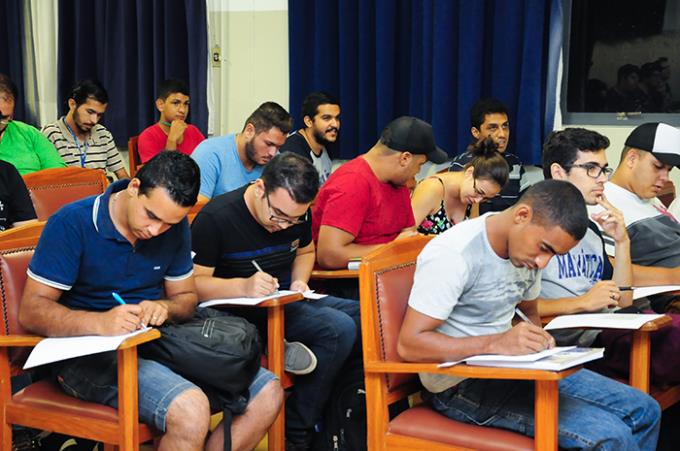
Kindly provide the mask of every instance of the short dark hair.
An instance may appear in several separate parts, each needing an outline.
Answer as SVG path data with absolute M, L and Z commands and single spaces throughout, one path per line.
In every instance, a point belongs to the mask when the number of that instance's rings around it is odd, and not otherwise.
M 509 178 L 509 166 L 503 155 L 497 151 L 497 145 L 490 136 L 480 142 L 469 146 L 467 150 L 471 153 L 472 158 L 465 166 L 465 168 L 473 166 L 473 177 L 476 179 L 488 179 L 496 183 L 503 189 Z
M 294 201 L 299 204 L 303 204 L 312 202 L 319 190 L 319 176 L 317 171 L 310 161 L 301 156 L 291 152 L 285 152 L 277 155 L 265 166 L 260 177 L 264 183 L 266 192 L 268 194 L 279 188 L 285 189 Z
M 266 132 L 274 127 L 280 129 L 285 136 L 291 131 L 293 124 L 293 119 L 287 111 L 277 103 L 269 101 L 262 104 L 249 116 L 244 125 L 243 131 L 250 122 L 255 128 L 256 133 Z
M 339 105 L 339 103 L 333 96 L 326 92 L 322 91 L 315 91 L 306 96 L 302 104 L 301 111 L 302 119 L 309 116 L 312 120 L 317 113 L 318 115 L 318 106 L 328 104 L 335 105 Z
M 0 73 L 0 92 L 6 92 L 12 95 L 13 99 L 17 101 L 18 94 L 18 90 L 17 86 L 10 77 L 4 74 Z
M 617 83 L 620 83 L 623 79 L 628 77 L 629 75 L 634 74 L 640 75 L 640 70 L 637 65 L 629 64 L 623 64 L 617 71 Z
M 531 186 L 518 201 L 518 205 L 522 204 L 531 205 L 533 212 L 532 222 L 548 227 L 558 226 L 578 241 L 582 239 L 587 230 L 589 222 L 587 211 L 583 195 L 572 183 L 556 180 L 545 180 Z
M 470 115 L 471 126 L 475 128 L 479 129 L 483 123 L 486 115 L 495 113 L 502 114 L 509 116 L 507 107 L 500 100 L 493 98 L 486 98 L 478 101 L 474 104 L 471 110 Z
M 140 180 L 139 192 L 146 195 L 153 188 L 164 188 L 174 202 L 183 207 L 191 207 L 196 203 L 200 185 L 200 171 L 196 162 L 188 156 L 178 151 L 162 151 L 146 163 L 137 173 L 135 177 Z
M 165 100 L 170 95 L 175 93 L 179 93 L 184 95 L 189 96 L 189 89 L 187 85 L 183 80 L 175 79 L 168 79 L 159 83 L 157 90 L 157 99 Z
M 609 147 L 610 143 L 609 139 L 597 132 L 581 128 L 568 128 L 561 131 L 553 131 L 547 138 L 543 146 L 542 164 L 545 179 L 552 179 L 550 165 L 557 163 L 568 172 L 577 158 L 577 152 L 596 152 Z
M 76 108 L 85 103 L 91 98 L 92 99 L 103 104 L 107 104 L 109 101 L 109 97 L 106 90 L 99 81 L 92 79 L 86 79 L 78 82 L 74 85 L 69 96 L 69 99 L 74 99 L 76 104 Z

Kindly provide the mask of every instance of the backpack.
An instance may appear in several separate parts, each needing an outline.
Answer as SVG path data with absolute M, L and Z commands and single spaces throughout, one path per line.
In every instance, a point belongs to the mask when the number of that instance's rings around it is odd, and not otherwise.
M 180 324 L 170 324 L 160 327 L 161 338 L 139 346 L 139 356 L 161 363 L 201 388 L 208 397 L 212 409 L 224 411 L 224 451 L 231 451 L 231 442 L 230 429 L 232 414 L 239 414 L 245 411 L 248 401 L 248 388 L 259 369 L 262 346 L 257 329 L 243 318 L 208 308 L 198 308 L 191 320 Z
M 315 435 L 311 449 L 322 451 L 367 451 L 367 426 L 366 401 L 363 363 L 360 356 L 347 362 L 335 380 L 334 389 L 327 403 L 324 411 L 323 420 Z

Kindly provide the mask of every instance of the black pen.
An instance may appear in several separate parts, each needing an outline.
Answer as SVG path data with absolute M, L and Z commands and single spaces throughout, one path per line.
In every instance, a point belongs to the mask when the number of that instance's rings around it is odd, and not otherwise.
M 638 287 L 628 286 L 620 286 L 622 287 L 618 287 L 619 291 L 632 291 L 636 289 Z

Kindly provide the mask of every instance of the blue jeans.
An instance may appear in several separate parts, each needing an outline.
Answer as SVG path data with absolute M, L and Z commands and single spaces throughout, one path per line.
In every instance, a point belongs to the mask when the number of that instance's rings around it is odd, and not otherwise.
M 62 363 L 53 365 L 52 370 L 63 390 L 68 394 L 77 398 L 110 406 L 114 408 L 118 408 L 117 365 L 117 356 L 115 351 L 91 355 L 69 360 Z M 138 409 L 140 421 L 165 433 L 167 413 L 172 402 L 183 392 L 190 389 L 199 389 L 196 385 L 159 363 L 138 357 Z M 251 401 L 269 381 L 276 379 L 275 375 L 261 367 L 249 387 Z
M 560 381 L 558 442 L 560 448 L 570 449 L 617 450 L 655 450 L 660 426 L 660 407 L 653 398 L 635 389 L 585 369 Z M 534 436 L 534 384 L 530 381 L 519 381 L 466 379 L 457 386 L 440 393 L 431 395 L 430 404 L 437 411 L 450 418 L 463 422 L 512 430 L 528 436 Z
M 335 377 L 350 354 L 361 355 L 359 302 L 356 301 L 329 296 L 318 300 L 302 301 L 286 305 L 285 310 L 285 336 L 288 341 L 301 341 L 314 352 L 317 358 L 317 367 L 311 374 L 296 377 L 292 392 L 286 402 L 286 434 L 295 441 L 305 440 L 321 416 L 326 402 L 330 395 Z

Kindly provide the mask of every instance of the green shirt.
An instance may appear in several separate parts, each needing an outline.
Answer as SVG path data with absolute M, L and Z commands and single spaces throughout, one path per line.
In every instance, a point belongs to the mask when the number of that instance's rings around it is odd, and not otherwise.
M 65 164 L 57 151 L 51 143 L 41 134 L 39 130 L 29 125 L 19 121 L 13 120 L 9 122 L 0 142 L 0 159 L 8 162 L 14 165 L 22 176 L 26 174 L 44 169 L 60 167 L 65 167 Z

